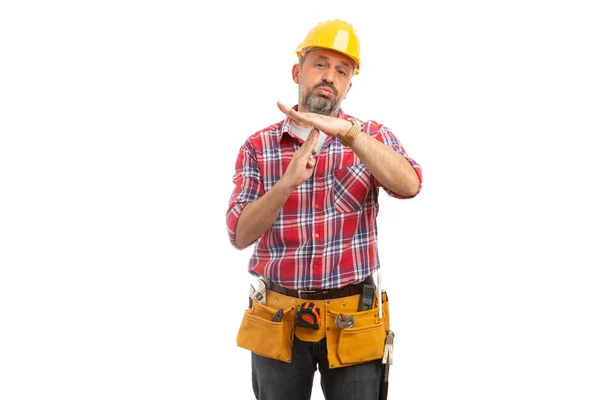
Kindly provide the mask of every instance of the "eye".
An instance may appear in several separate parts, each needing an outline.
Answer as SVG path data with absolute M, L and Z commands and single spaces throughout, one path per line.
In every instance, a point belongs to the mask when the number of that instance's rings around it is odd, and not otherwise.
M 347 73 L 343 70 L 338 70 L 338 73 L 343 76 L 347 75 L 345 74 Z
M 320 68 L 324 67 L 324 64 L 322 63 L 317 63 L 316 66 Z

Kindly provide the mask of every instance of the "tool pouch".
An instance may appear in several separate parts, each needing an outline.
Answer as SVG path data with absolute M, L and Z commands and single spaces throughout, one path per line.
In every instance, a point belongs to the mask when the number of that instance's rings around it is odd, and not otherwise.
M 249 350 L 261 356 L 286 362 L 291 362 L 292 354 L 292 346 L 294 335 L 294 321 L 295 317 L 294 306 L 283 310 L 283 315 L 280 321 L 272 321 L 278 310 L 266 306 L 252 299 L 252 306 L 245 311 L 241 323 L 237 336 L 237 345 L 242 348 Z
M 343 319 L 353 318 L 353 323 L 347 327 L 339 327 L 339 321 L 342 317 L 339 312 L 328 310 L 326 315 L 328 360 L 331 368 L 343 367 L 383 358 L 386 336 L 386 332 L 389 327 L 389 313 L 388 302 L 382 304 L 382 319 L 378 316 L 378 307 L 364 311 L 356 312 L 343 312 Z M 338 324 L 335 323 L 338 318 Z

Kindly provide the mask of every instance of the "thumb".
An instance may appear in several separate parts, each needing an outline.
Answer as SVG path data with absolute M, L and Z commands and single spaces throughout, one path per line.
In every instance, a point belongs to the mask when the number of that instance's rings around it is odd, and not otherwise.
M 319 137 L 319 130 L 314 128 L 313 128 L 309 134 L 309 135 L 301 147 L 302 147 L 302 149 L 308 153 L 311 153 L 314 149 L 316 145 L 318 137 Z

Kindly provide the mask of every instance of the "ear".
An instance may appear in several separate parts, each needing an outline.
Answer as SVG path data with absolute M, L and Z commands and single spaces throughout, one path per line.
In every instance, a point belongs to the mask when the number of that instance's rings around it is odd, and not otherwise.
M 298 79 L 299 71 L 299 64 L 294 64 L 294 65 L 292 69 L 292 75 L 293 81 L 297 84 L 299 83 Z
M 347 89 L 345 94 L 343 98 L 345 99 L 350 90 L 352 86 L 352 82 L 350 82 Z

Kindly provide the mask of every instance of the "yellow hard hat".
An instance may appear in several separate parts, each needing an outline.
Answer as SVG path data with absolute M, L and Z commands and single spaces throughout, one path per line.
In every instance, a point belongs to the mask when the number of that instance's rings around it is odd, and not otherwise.
M 360 41 L 352 25 L 342 20 L 337 19 L 319 23 L 309 31 L 302 43 L 298 45 L 296 52 L 299 58 L 305 50 L 311 48 L 324 48 L 337 51 L 351 58 L 356 63 L 355 74 L 359 74 L 360 64 Z

